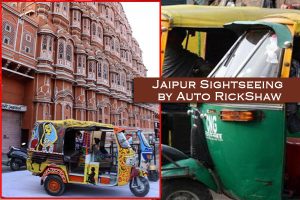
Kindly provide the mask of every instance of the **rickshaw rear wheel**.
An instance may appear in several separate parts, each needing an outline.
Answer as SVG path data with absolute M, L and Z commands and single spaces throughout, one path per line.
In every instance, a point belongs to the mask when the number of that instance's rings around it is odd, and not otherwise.
M 143 197 L 147 195 L 150 189 L 149 180 L 144 177 L 138 176 L 140 177 L 136 177 L 131 180 L 129 186 L 131 191 L 135 196 L 139 197 Z M 135 180 L 138 179 L 139 179 L 139 181 L 140 185 L 136 186 Z
M 155 182 L 158 181 L 159 177 L 159 174 L 157 170 L 149 170 L 148 173 L 148 177 L 149 181 Z
M 163 186 L 162 195 L 162 199 L 165 200 L 213 200 L 213 198 L 209 190 L 202 184 L 192 180 L 188 179 L 176 179 L 178 180 L 173 180 L 163 181 L 162 186 Z
M 55 196 L 59 196 L 62 195 L 65 190 L 65 185 L 60 177 L 56 175 L 49 175 L 46 179 L 44 185 L 44 187 L 46 191 L 49 195 Z
M 20 169 L 20 165 L 17 159 L 12 159 L 10 162 L 10 167 L 12 171 L 16 171 Z

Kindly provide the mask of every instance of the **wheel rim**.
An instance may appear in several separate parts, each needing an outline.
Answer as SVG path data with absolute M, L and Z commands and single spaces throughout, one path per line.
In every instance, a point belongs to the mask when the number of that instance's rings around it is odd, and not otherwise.
M 55 193 L 59 191 L 61 187 L 58 181 L 54 180 L 50 180 L 48 183 L 48 187 L 49 191 L 52 191 L 50 192 Z
M 19 167 L 19 166 L 16 162 L 12 162 L 12 165 L 13 169 L 17 170 Z
M 137 192 L 142 193 L 145 189 L 145 185 L 141 180 L 139 177 L 136 177 L 138 184 L 136 188 L 134 188 Z
M 185 190 L 179 190 L 181 191 L 177 191 L 171 194 L 167 197 L 167 200 L 200 200 L 198 196 L 195 194 L 189 191 Z

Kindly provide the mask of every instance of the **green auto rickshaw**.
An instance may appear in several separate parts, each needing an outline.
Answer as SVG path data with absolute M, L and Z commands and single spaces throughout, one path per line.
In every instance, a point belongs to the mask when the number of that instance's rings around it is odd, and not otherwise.
M 192 118 L 191 143 L 191 156 L 187 155 L 178 150 L 168 146 L 163 146 L 163 164 L 162 168 L 163 186 L 163 200 L 183 199 L 200 200 L 212 199 L 211 190 L 234 199 L 253 200 L 262 199 L 260 200 L 300 199 L 300 114 L 299 103 L 272 104 L 258 103 L 242 103 L 238 104 L 220 103 L 204 103 L 191 105 L 189 112 Z M 227 77 L 238 78 L 247 77 L 300 78 L 300 13 L 274 14 L 257 21 L 237 21 L 224 26 L 242 34 L 232 47 L 225 55 L 208 77 Z

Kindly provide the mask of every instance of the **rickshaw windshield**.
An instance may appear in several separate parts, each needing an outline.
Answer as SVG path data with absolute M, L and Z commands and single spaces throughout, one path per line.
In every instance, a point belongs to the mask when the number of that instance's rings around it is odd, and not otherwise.
M 277 42 L 277 38 L 276 34 L 268 30 L 251 30 L 246 33 L 242 38 L 239 43 L 237 43 L 236 47 L 232 49 L 230 53 L 226 55 L 227 57 L 220 62 L 210 77 L 277 77 L 279 73 L 280 65 L 280 60 L 282 49 L 278 47 Z
M 130 148 L 131 147 L 125 136 L 123 132 L 120 132 L 115 135 L 117 135 L 117 139 L 119 143 L 122 148 Z
M 141 135 L 142 141 L 146 147 L 151 147 L 148 142 L 147 139 L 146 139 L 144 134 L 142 132 Z

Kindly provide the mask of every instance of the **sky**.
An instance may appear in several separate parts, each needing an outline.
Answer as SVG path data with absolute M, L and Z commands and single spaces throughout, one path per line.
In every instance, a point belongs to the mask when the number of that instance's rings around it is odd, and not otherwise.
M 147 69 L 147 77 L 158 77 L 159 75 L 159 25 L 160 21 L 159 20 L 159 11 L 160 7 L 159 2 L 122 2 L 122 5 L 128 20 L 131 27 L 133 36 L 138 42 L 143 53 L 143 62 Z

